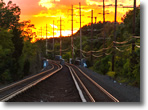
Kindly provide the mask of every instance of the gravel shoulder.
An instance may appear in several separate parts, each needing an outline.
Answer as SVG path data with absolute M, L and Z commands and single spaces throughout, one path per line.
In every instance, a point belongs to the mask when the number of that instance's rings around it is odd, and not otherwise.
M 99 74 L 87 68 L 82 67 L 78 67 L 84 72 L 95 81 L 110 93 L 115 97 L 121 102 L 140 102 L 140 88 L 133 87 L 125 84 L 119 83 L 115 81 L 108 76 Z

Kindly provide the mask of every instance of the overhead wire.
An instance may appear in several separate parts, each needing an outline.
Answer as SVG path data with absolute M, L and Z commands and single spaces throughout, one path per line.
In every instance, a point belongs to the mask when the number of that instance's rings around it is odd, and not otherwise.
M 139 39 L 140 39 L 140 36 L 133 36 L 134 38 Z
M 130 38 L 125 41 L 120 42 L 116 41 L 113 41 L 113 43 L 118 44 L 125 44 L 132 40 L 134 38 L 130 37 L 128 37 Z
M 53 52 L 53 50 L 47 50 L 47 52 Z
M 109 53 L 105 53 L 106 56 L 107 54 L 107 56 L 111 54 L 112 52 L 112 51 Z
M 92 55 L 92 56 L 98 58 L 104 56 L 102 55 L 98 56 L 93 54 Z
M 116 50 L 119 50 L 117 51 L 122 52 L 128 51 L 132 48 L 130 48 L 126 50 L 122 50 L 115 46 L 114 46 Z
M 86 57 L 82 52 L 82 56 L 85 58 L 89 58 L 90 57 Z
M 112 48 L 113 42 L 106 48 L 103 48 L 97 51 L 91 51 L 94 53 L 98 53 L 102 51 L 107 50 L 111 48 Z
M 140 48 L 140 46 L 138 45 L 135 46 L 138 48 Z
M 115 46 L 117 47 L 126 47 L 131 45 L 132 44 L 127 44 L 125 45 L 119 45 L 121 46 L 117 45 Z
M 121 46 L 122 45 L 118 45 L 114 46 L 114 48 L 120 52 L 123 52 L 128 51 L 132 48 L 129 48 L 125 50 L 126 49 L 122 50 L 117 47 L 127 47 L 131 45 L 131 42 L 130 44 L 126 44 L 130 42 L 128 41 L 131 41 L 133 38 L 131 36 L 127 41 L 117 42 L 118 41 L 113 41 L 107 48 L 103 48 L 99 50 L 95 51 L 86 51 L 75 48 L 77 47 L 75 45 L 74 48 L 76 50 L 80 50 L 82 53 L 83 57 L 87 58 L 89 58 L 85 56 L 84 53 L 87 54 L 93 53 L 97 53 L 101 52 L 105 50 L 108 50 L 113 47 L 113 44 L 113 43 L 118 44 L 124 44 Z M 99 56 L 92 54 L 92 56 L 98 58 L 103 56 L 104 55 L 99 55 Z M 141 37 L 137 36 L 134 36 L 134 38 L 139 39 Z M 109 55 L 113 52 L 112 51 L 109 53 L 105 53 L 105 55 Z M 138 48 L 140 48 L 140 46 L 138 45 L 135 46 Z M 127 45 L 124 45 L 125 44 Z

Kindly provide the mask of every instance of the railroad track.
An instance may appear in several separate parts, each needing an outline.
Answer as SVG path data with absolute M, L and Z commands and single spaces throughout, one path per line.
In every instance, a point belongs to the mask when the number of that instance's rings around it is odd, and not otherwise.
M 17 82 L 12 84 L 0 89 L 0 101 L 2 102 L 7 101 L 17 95 L 34 86 L 40 82 L 51 76 L 62 69 L 63 67 L 63 66 L 58 64 L 54 62 L 51 62 L 51 67 L 52 65 L 51 69 L 47 70 L 32 76 Z
M 92 79 L 76 66 L 71 64 L 66 64 L 66 65 L 69 69 L 72 76 L 75 82 L 77 88 L 79 92 L 79 94 L 81 98 L 82 102 L 119 102 L 119 100 L 117 99 L 102 87 Z
M 80 97 L 83 103 L 84 102 L 118 102 L 120 101 L 113 96 L 97 83 L 92 79 L 88 76 L 76 66 L 75 65 L 67 64 L 66 62 L 66 65 L 68 68 L 73 79 L 77 89 Z M 0 101 L 8 101 L 17 95 L 32 87 L 36 85 L 43 80 L 44 80 L 49 77 L 58 72 L 63 68 L 62 65 L 60 65 L 54 62 L 52 62 L 52 66 L 51 69 L 48 70 L 32 76 L 20 81 L 5 87 L 0 89 Z

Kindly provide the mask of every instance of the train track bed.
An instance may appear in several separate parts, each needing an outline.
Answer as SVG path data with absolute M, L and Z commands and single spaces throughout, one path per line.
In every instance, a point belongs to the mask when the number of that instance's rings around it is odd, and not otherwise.
M 26 90 L 32 87 L 37 84 L 43 80 L 44 80 L 50 76 L 51 75 L 55 73 L 53 72 L 55 72 L 62 68 L 62 66 L 57 65 L 59 64 L 53 63 L 51 65 L 51 69 L 50 66 L 41 72 L 37 74 L 31 76 L 19 81 L 4 87 L 0 89 L 0 101 L 6 101 L 17 95 Z
M 140 89 L 136 87 L 128 86 L 129 85 L 119 83 L 115 81 L 109 77 L 105 75 L 97 74 L 99 73 L 94 72 L 91 70 L 87 68 L 81 67 L 79 67 L 82 71 L 100 85 L 106 90 L 114 96 L 121 102 L 140 102 Z
M 41 81 L 30 88 L 22 92 L 9 100 L 6 101 L 11 102 L 139 102 L 140 100 L 140 89 L 132 87 L 117 83 L 118 82 L 115 83 L 112 79 L 107 76 L 101 75 L 90 70 L 86 68 L 75 66 L 70 64 L 66 64 L 61 70 L 57 69 L 63 67 L 59 65 L 54 63 L 56 65 L 53 70 L 53 65 L 47 69 L 51 68 L 51 69 L 50 73 L 49 71 L 50 77 L 46 78 L 46 80 L 41 80 Z M 3 92 L 4 94 L 8 92 L 10 92 L 10 90 L 5 92 Z M 17 88 L 20 86 L 18 84 Z M 2 94 L 0 94 L 0 95 L 4 95 Z M 58 72 L 55 71 L 57 70 Z
M 119 102 L 119 100 L 117 99 L 111 94 L 103 88 L 93 80 L 89 77 L 77 67 L 73 65 L 67 64 L 67 66 L 71 69 L 72 73 L 75 77 L 77 81 L 78 82 L 86 101 L 84 102 Z
M 33 87 L 11 99 L 12 100 L 8 100 L 8 102 L 81 102 L 81 100 L 77 90 L 70 73 L 68 68 L 65 66 L 64 65 L 63 69 L 51 76 L 45 80 L 39 83 Z

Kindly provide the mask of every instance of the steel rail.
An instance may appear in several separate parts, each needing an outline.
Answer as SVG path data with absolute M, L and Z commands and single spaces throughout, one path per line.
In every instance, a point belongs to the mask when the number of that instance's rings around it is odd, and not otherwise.
M 28 80 L 40 75 L 49 71 L 53 70 L 54 68 L 54 67 L 52 63 L 52 68 L 46 71 L 40 73 L 27 78 L 12 84 L 0 89 L 0 93 L 1 92 L 15 86 Z
M 72 66 L 73 66 L 79 70 L 80 72 L 81 73 L 89 80 L 98 88 L 104 93 L 112 100 L 115 102 L 119 102 L 119 100 L 117 99 L 107 91 L 97 83 L 87 75 L 80 69 L 76 66 L 71 64 L 68 65 L 71 65 L 72 69 L 73 67 Z
M 73 72 L 77 78 L 84 89 L 91 101 L 91 102 L 95 102 L 94 98 L 92 96 L 89 91 L 81 80 L 76 73 L 73 68 L 71 68 Z
M 51 76 L 61 70 L 63 67 L 61 64 L 59 67 L 59 64 L 53 63 L 58 66 L 58 69 L 49 74 L 46 75 L 30 83 L 25 86 L 18 89 L 12 92 L 7 95 L 3 96 L 5 97 L 0 98 L 0 102 L 1 100 L 2 102 L 10 100 L 10 99 L 19 94 L 30 88 L 34 86 L 40 82 Z M 9 89 L 11 87 L 9 86 L 14 87 L 14 85 L 16 85 L 20 84 L 21 81 L 17 82 L 19 83 L 16 83 L 13 85 L 8 86 Z M 47 71 L 43 72 L 40 73 L 40 75 L 46 72 L 50 72 L 49 71 L 48 69 Z M 5 90 L 7 90 L 6 86 L 4 89 Z M 28 77 L 26 80 L 29 79 Z M 31 76 L 30 80 L 32 78 Z M 34 78 L 36 75 L 33 77 Z M 22 82 L 24 82 L 23 80 Z
M 66 65 L 69 69 L 70 72 L 75 84 L 78 91 L 81 99 L 83 103 L 84 102 L 87 102 L 83 94 L 83 93 L 80 88 L 76 80 L 72 71 L 72 68 L 70 66 Z

